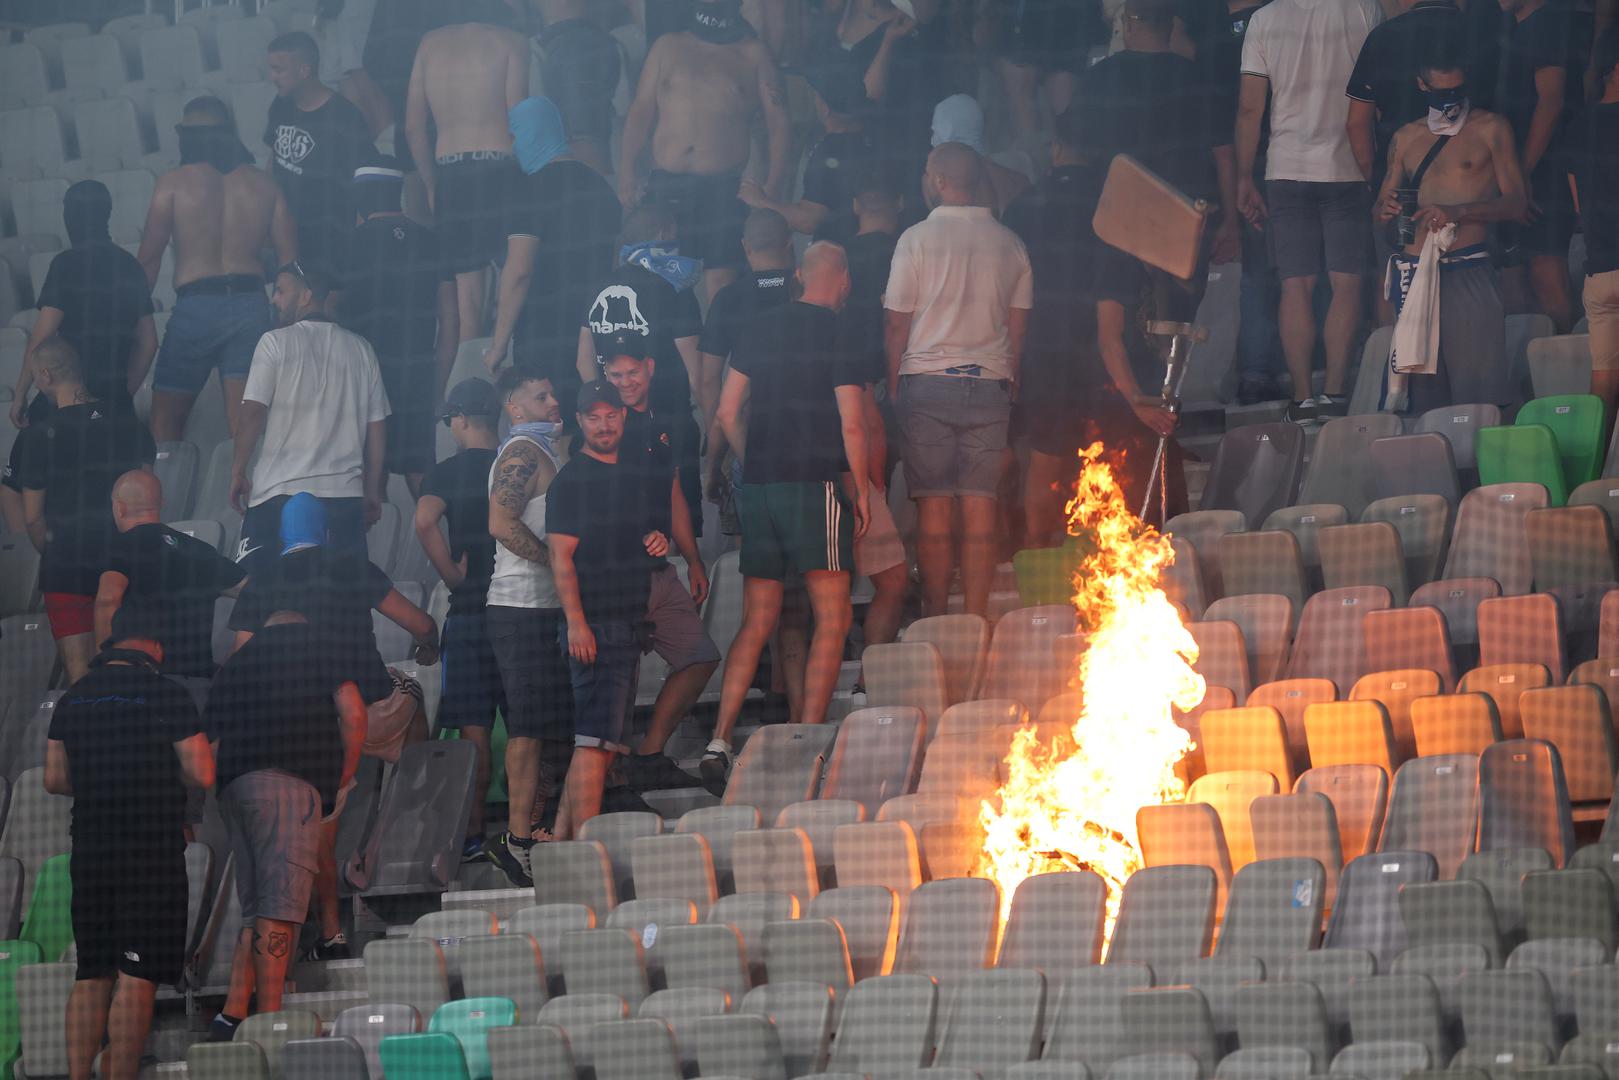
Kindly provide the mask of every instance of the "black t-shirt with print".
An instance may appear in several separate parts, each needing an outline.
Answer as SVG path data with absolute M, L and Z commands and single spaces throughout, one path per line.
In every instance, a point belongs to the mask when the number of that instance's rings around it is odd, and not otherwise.
M 54 256 L 37 298 L 37 308 L 54 308 L 64 313 L 58 335 L 74 347 L 80 359 L 85 384 L 90 393 L 104 402 L 117 403 L 128 399 L 128 365 L 138 321 L 154 312 L 151 293 L 144 271 L 133 255 L 109 241 L 76 246 Z
M 514 331 L 514 351 L 520 363 L 551 374 L 554 382 L 575 383 L 580 314 L 595 297 L 594 289 L 613 269 L 623 209 L 611 185 L 593 169 L 573 159 L 549 162 L 538 172 L 519 179 L 508 216 L 507 235 L 538 239 L 531 280 Z
M 793 271 L 789 269 L 767 269 L 760 271 L 751 271 L 719 290 L 712 300 L 699 343 L 699 352 L 727 359 L 731 355 L 741 328 L 758 313 L 787 303 L 791 298 Z
M 211 638 L 215 598 L 241 582 L 245 575 L 238 565 L 222 556 L 210 545 L 159 523 L 140 525 L 116 536 L 107 569 L 123 575 L 129 583 L 113 626 L 115 637 L 126 620 L 160 628 L 157 637 L 163 648 L 162 670 L 170 676 L 208 678 L 214 673 Z
M 592 332 L 598 353 L 598 365 L 616 333 L 634 332 L 648 339 L 648 352 L 657 365 L 648 396 L 653 408 L 670 412 L 691 409 L 691 389 L 687 370 L 675 344 L 678 339 L 699 336 L 703 323 L 693 290 L 679 290 L 657 273 L 635 264 L 621 264 L 591 293 L 581 324 Z
M 333 92 L 325 103 L 310 111 L 301 110 L 291 98 L 277 97 L 270 105 L 263 141 L 272 151 L 272 172 L 281 187 L 298 228 L 300 259 L 317 259 L 329 270 L 336 270 L 343 243 L 353 229 L 355 215 L 350 195 L 354 171 L 376 149 L 369 127 L 359 109 L 342 95 Z
M 467 561 L 465 578 L 450 591 L 450 614 L 476 614 L 484 610 L 495 554 L 495 542 L 488 532 L 489 499 L 488 492 L 489 475 L 497 455 L 494 449 L 468 448 L 438 463 L 425 475 L 421 494 L 438 498 L 445 502 L 449 552 L 452 560 L 458 561 L 464 556 Z
M 106 567 L 116 529 L 111 510 L 111 491 L 119 475 L 154 463 L 157 449 L 148 428 L 132 413 L 111 410 L 100 401 L 57 409 L 46 424 L 29 426 L 18 435 L 16 479 L 23 490 L 44 490 L 44 516 L 48 539 L 41 559 L 41 590 L 93 597 L 97 591 L 100 573 Z
M 353 675 L 344 669 L 331 637 L 307 623 L 291 623 L 262 628 L 222 665 L 210 689 L 205 716 L 209 740 L 217 740 L 216 790 L 224 790 L 234 779 L 251 772 L 276 768 L 305 780 L 319 791 L 324 811 L 331 811 L 338 789 L 344 752 L 335 693 Z
M 651 468 L 639 453 L 632 459 L 621 448 L 619 464 L 607 464 L 584 452 L 576 454 L 561 470 L 546 491 L 546 532 L 574 537 L 580 540 L 574 555 L 582 606 L 588 621 L 638 621 L 645 615 L 652 571 L 666 562 L 645 551 L 644 539 L 648 532 L 666 529 L 669 503 L 669 477 Z
M 337 321 L 367 340 L 375 352 L 385 381 L 409 360 L 431 359 L 435 354 L 439 286 L 455 280 L 436 232 L 402 216 L 373 217 L 354 229 L 344 252 L 343 287 Z M 396 397 L 394 385 L 387 385 L 390 401 Z
M 874 135 L 863 132 L 828 133 L 809 151 L 804 168 L 802 198 L 826 207 L 829 213 L 815 233 L 816 239 L 828 239 L 841 242 L 854 234 L 858 225 L 852 205 L 860 185 L 880 159 Z
M 174 744 L 203 731 L 195 704 L 184 687 L 142 665 L 97 664 L 56 703 L 47 738 L 64 743 L 73 793 L 72 836 L 75 853 L 107 853 L 123 861 L 134 854 L 158 856 L 182 850 L 186 797 Z
M 836 481 L 848 467 L 843 449 L 842 424 L 835 393 L 836 386 L 866 386 L 868 371 L 843 339 L 843 321 L 831 309 L 796 301 L 748 323 L 731 358 L 732 369 L 749 378 L 748 442 L 743 464 L 743 483 L 814 482 Z

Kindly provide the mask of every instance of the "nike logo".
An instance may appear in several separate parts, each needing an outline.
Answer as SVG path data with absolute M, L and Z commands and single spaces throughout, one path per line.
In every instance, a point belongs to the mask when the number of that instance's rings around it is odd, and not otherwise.
M 263 545 L 256 545 L 252 547 L 247 546 L 250 541 L 244 540 L 239 543 L 235 561 L 239 563 L 245 560 L 248 556 L 261 549 Z

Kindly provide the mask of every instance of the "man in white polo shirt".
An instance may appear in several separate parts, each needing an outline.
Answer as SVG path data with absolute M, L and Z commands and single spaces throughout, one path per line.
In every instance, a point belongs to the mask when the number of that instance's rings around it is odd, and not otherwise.
M 1309 422 L 1347 414 L 1346 376 L 1360 316 L 1361 280 L 1372 260 L 1371 189 L 1355 158 L 1346 127 L 1349 106 L 1343 92 L 1365 40 L 1382 15 L 1376 0 L 1275 0 L 1252 14 L 1243 44 L 1236 139 L 1239 208 L 1250 224 L 1268 231 L 1271 256 L 1281 281 L 1279 324 L 1284 355 L 1293 384 L 1290 420 Z M 1312 359 L 1318 334 L 1312 298 L 1321 273 L 1329 277 L 1333 297 L 1320 335 L 1326 354 L 1325 393 L 1315 396 L 1311 381 Z M 1263 194 L 1252 178 L 1268 96 L 1270 129 Z
M 930 153 L 923 188 L 933 208 L 928 218 L 907 230 L 898 240 L 884 297 L 888 392 L 898 415 L 909 492 L 919 508 L 918 556 L 926 615 L 945 614 L 951 577 L 957 503 L 961 511 L 961 576 L 966 612 L 986 615 L 993 571 L 996 499 L 1033 292 L 1031 265 L 1022 241 L 974 199 L 982 180 L 983 162 L 975 151 L 961 143 L 944 143 Z
M 325 507 L 331 548 L 365 554 L 365 531 L 380 517 L 389 404 L 374 351 L 364 338 L 335 324 L 325 310 L 336 283 L 335 276 L 295 261 L 278 272 L 273 298 L 281 326 L 260 338 L 247 377 L 235 443 L 230 501 L 244 516 L 237 560 L 253 576 L 260 561 L 278 555 L 281 506 L 294 494 L 304 492 L 319 498 Z

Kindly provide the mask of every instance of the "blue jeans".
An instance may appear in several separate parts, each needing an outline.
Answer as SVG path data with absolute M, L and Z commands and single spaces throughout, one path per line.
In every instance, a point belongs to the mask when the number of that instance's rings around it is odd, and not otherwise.
M 224 293 L 196 292 L 179 296 L 170 318 L 155 363 L 154 390 L 195 395 L 201 393 L 213 368 L 218 367 L 221 381 L 246 379 L 260 337 L 275 327 L 274 310 L 261 289 Z
M 631 752 L 624 738 L 635 704 L 641 650 L 632 622 L 621 620 L 605 620 L 589 623 L 596 642 L 595 663 L 586 664 L 568 656 L 574 702 L 574 746 L 591 747 L 622 753 Z M 567 626 L 563 624 L 559 635 L 563 649 L 567 648 Z
M 1253 380 L 1268 379 L 1286 370 L 1279 335 L 1278 312 L 1280 293 L 1279 283 L 1266 246 L 1267 240 L 1263 233 L 1244 222 L 1242 229 L 1241 272 L 1239 291 L 1238 362 L 1240 377 Z

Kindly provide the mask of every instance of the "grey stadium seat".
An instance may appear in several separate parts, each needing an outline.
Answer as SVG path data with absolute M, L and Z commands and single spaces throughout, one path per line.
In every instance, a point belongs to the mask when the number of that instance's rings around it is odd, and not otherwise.
M 344 874 L 349 883 L 369 898 L 443 893 L 459 873 L 459 859 L 474 792 L 475 748 L 468 742 L 442 740 L 410 744 L 403 748 L 364 853 L 351 861 Z

